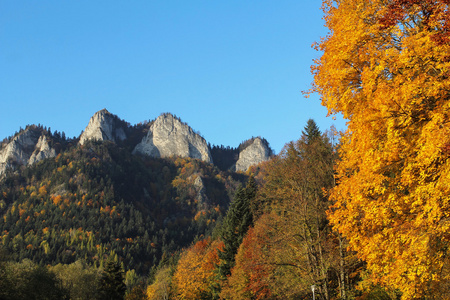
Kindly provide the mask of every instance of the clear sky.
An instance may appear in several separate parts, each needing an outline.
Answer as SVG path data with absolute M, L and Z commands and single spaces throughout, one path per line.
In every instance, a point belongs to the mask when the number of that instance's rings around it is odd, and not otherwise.
M 311 48 L 312 43 L 328 33 L 323 24 L 320 0 L 200 1 L 193 0 L 97 1 L 87 0 L 65 1 L 14 1 L 0 0 L 0 140 L 11 135 L 28 124 L 40 124 L 65 133 L 69 137 L 78 136 L 96 111 L 105 108 L 132 124 L 154 119 L 162 113 L 170 112 L 178 116 L 212 144 L 236 147 L 243 141 L 254 136 L 261 136 L 267 139 L 277 154 L 287 142 L 298 139 L 308 119 L 313 117 L 323 132 L 333 124 L 340 130 L 345 129 L 345 120 L 331 120 L 316 94 L 306 100 L 300 91 L 309 89 L 312 79 L 310 65 L 320 54 Z

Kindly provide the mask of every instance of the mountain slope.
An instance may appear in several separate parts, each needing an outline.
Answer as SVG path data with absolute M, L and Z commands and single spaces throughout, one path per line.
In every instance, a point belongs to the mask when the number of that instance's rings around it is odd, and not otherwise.
M 195 159 L 185 158 L 158 159 L 133 155 L 125 148 L 110 142 L 89 141 L 80 147 L 75 145 L 53 158 L 46 159 L 15 173 L 8 174 L 0 186 L 0 228 L 2 243 L 15 260 L 26 258 L 47 264 L 70 263 L 78 259 L 84 259 L 99 266 L 107 255 L 117 255 L 128 269 L 134 269 L 141 274 L 146 274 L 153 265 L 157 264 L 162 254 L 172 252 L 190 244 L 196 237 L 210 232 L 226 210 L 235 189 L 243 178 L 233 173 L 223 173 L 212 165 Z

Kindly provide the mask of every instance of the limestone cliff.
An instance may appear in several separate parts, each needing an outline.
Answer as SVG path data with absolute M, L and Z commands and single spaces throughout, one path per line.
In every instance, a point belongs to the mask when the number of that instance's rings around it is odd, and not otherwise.
M 30 165 L 39 161 L 45 158 L 54 157 L 56 154 L 55 149 L 51 148 L 46 137 L 41 130 L 31 127 L 19 133 L 8 143 L 0 148 L 0 177 L 10 168 L 15 168 L 22 165 Z
M 259 137 L 258 137 L 245 142 L 249 145 L 239 152 L 239 157 L 235 165 L 234 170 L 237 171 L 246 171 L 250 166 L 258 164 L 269 159 L 272 154 L 272 151 L 266 142 L 265 142 Z
M 133 153 L 137 153 L 147 155 L 154 157 L 167 157 L 174 156 L 187 157 L 199 159 L 209 163 L 212 163 L 211 155 L 207 143 L 201 136 L 196 133 L 186 124 L 182 122 L 171 114 L 167 113 L 160 116 L 151 124 L 147 134 L 135 148 Z
M 29 160 L 28 161 L 28 165 L 34 164 L 35 163 L 46 158 L 56 157 L 56 153 L 55 149 L 51 148 L 48 141 L 47 137 L 45 135 L 41 135 Z
M 105 109 L 103 109 L 95 113 L 91 118 L 87 126 L 82 134 L 81 134 L 79 143 L 82 145 L 88 140 L 109 141 L 115 142 L 127 139 L 126 132 L 126 127 L 125 122 L 121 121 L 118 117 L 112 114 Z

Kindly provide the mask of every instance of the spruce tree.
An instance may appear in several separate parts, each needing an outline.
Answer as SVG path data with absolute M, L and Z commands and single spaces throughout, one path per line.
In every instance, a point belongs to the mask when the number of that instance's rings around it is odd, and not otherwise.
M 104 300 L 108 299 L 109 300 L 120 300 L 124 299 L 126 288 L 124 281 L 124 272 L 119 262 L 113 260 L 109 258 L 103 271 L 100 281 L 100 299 Z
M 302 131 L 303 135 L 307 138 L 306 139 L 307 144 L 316 139 L 321 137 L 321 132 L 315 121 L 313 119 L 309 119 L 307 122 L 307 124 L 304 128 L 304 131 Z
M 231 274 L 231 270 L 235 263 L 235 256 L 240 245 L 249 227 L 253 225 L 253 216 L 251 208 L 251 204 L 256 195 L 256 184 L 254 179 L 252 176 L 244 189 L 241 185 L 238 189 L 235 194 L 234 200 L 231 204 L 224 221 L 221 234 L 221 238 L 224 243 L 224 249 L 218 253 L 220 260 L 217 271 L 218 273 L 219 279 L 224 280 L 227 276 Z

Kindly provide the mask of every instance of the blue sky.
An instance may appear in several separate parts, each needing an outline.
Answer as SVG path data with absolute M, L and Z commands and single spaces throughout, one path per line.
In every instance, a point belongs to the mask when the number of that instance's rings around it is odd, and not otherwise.
M 212 144 L 236 147 L 243 141 L 254 136 L 263 136 L 278 154 L 285 143 L 298 139 L 308 119 L 312 117 L 323 131 L 333 124 L 340 130 L 345 129 L 345 121 L 339 118 L 334 122 L 315 94 L 306 100 L 300 91 L 309 89 L 312 79 L 310 65 L 320 54 L 311 48 L 311 44 L 327 34 L 322 20 L 321 1 L 235 1 L 231 0 L 223 1 L 81 1 L 14 1 L 0 0 L 0 140 L 29 124 L 40 124 L 65 133 L 68 137 L 78 136 L 96 111 L 105 108 L 132 124 L 154 119 L 162 113 L 171 112 L 179 117 Z

